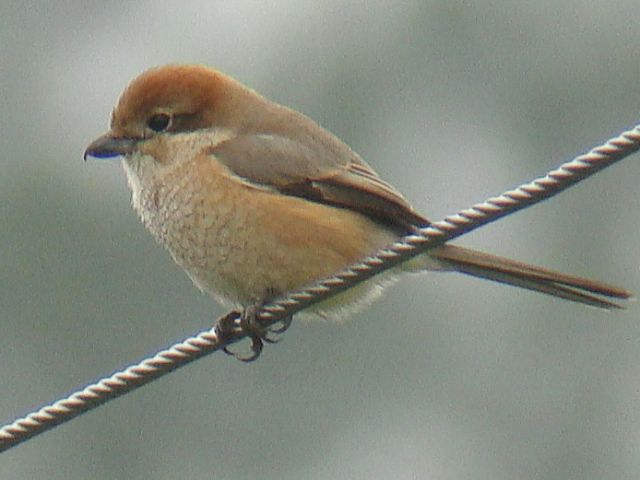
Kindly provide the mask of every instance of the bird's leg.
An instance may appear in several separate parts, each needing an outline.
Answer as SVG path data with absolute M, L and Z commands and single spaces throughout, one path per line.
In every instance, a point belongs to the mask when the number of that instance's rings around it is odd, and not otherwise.
M 238 331 L 246 333 L 251 341 L 251 353 L 247 356 L 241 356 L 236 353 L 232 352 L 226 347 L 223 350 L 228 354 L 244 362 L 251 362 L 256 360 L 260 355 L 263 349 L 265 342 L 272 344 L 281 341 L 277 337 L 284 333 L 291 325 L 292 321 L 292 316 L 279 320 L 280 326 L 276 328 L 272 327 L 265 327 L 258 316 L 258 312 L 274 297 L 274 292 L 270 291 L 267 295 L 254 304 L 244 308 L 241 312 L 234 311 L 221 319 L 218 325 L 223 336 L 225 332 L 234 332 Z M 268 336 L 271 334 L 276 335 L 276 338 Z
M 240 325 L 240 319 L 242 318 L 243 312 L 238 310 L 233 310 L 223 317 L 219 319 L 215 327 L 215 330 L 222 343 L 227 343 L 230 337 L 242 334 L 242 329 Z M 227 354 L 239 358 L 235 353 L 231 352 L 227 345 L 222 350 Z M 248 358 L 246 361 L 250 361 Z M 252 349 L 253 351 L 253 344 Z
M 249 337 L 251 343 L 249 355 L 243 356 L 238 353 L 231 351 L 228 346 L 223 347 L 223 351 L 227 354 L 232 356 L 243 362 L 251 362 L 257 359 L 261 354 L 263 347 L 263 342 L 259 334 L 255 332 L 254 328 L 248 326 L 247 317 L 251 315 L 250 308 L 246 308 L 241 311 L 235 310 L 220 319 L 216 326 L 216 331 L 223 342 L 230 337 L 245 334 Z M 253 314 L 255 317 L 255 309 L 253 309 Z

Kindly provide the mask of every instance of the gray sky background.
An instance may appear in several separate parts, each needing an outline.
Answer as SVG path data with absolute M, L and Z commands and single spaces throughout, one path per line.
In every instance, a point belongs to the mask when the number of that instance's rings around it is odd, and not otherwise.
M 0 420 L 3 424 L 210 325 L 223 310 L 197 290 L 144 230 L 129 207 L 129 194 L 119 162 L 81 160 L 86 144 L 105 130 L 114 101 L 128 81 L 148 67 L 173 62 L 197 62 L 215 66 L 277 101 L 301 110 L 344 139 L 430 218 L 437 219 L 535 177 L 637 123 L 640 118 L 640 12 L 635 1 L 350 1 L 20 2 L 0 3 L 0 315 L 3 334 L 0 350 Z M 1 479 L 303 479 L 635 479 L 640 468 L 640 307 L 608 313 L 454 274 L 407 277 L 374 306 L 344 323 L 298 323 L 255 364 L 247 365 L 216 354 L 5 453 L 0 459 Z M 459 243 L 640 290 L 639 157 L 635 156 L 552 200 L 475 232 Z

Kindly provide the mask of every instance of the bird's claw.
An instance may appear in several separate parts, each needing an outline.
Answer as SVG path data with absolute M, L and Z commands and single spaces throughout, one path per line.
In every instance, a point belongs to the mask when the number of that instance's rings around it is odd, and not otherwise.
M 230 355 L 237 359 L 243 362 L 248 363 L 255 361 L 261 354 L 263 349 L 264 344 L 261 338 L 257 336 L 250 335 L 249 337 L 251 342 L 250 350 L 250 354 L 244 356 L 236 352 L 232 352 L 228 347 L 224 347 L 223 350 L 226 354 Z
M 289 329 L 292 323 L 293 316 L 289 316 L 276 323 L 280 324 L 278 327 L 270 326 L 264 333 L 262 340 L 267 343 L 273 344 L 278 343 L 281 339 L 282 334 Z M 273 335 L 271 337 L 268 335 Z
M 241 332 L 245 333 L 251 342 L 249 355 L 244 356 L 232 351 L 227 347 L 222 348 L 225 353 L 232 356 L 241 361 L 247 363 L 255 361 L 261 354 L 265 343 L 273 344 L 279 342 L 281 338 L 275 338 L 268 336 L 271 334 L 280 335 L 286 331 L 291 325 L 292 321 L 292 317 L 288 317 L 284 319 L 280 320 L 280 326 L 276 328 L 272 328 L 264 327 L 257 316 L 257 312 L 260 306 L 259 304 L 245 308 L 242 312 L 234 311 L 221 319 L 218 324 L 218 331 L 224 338 L 224 334 Z

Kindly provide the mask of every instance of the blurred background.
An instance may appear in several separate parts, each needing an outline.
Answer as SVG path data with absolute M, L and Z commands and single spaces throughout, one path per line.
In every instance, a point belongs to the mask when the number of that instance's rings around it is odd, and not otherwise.
M 0 420 L 3 424 L 209 326 L 224 311 L 200 292 L 142 228 L 129 206 L 130 196 L 119 161 L 81 161 L 85 145 L 106 129 L 113 104 L 127 82 L 148 67 L 173 62 L 198 62 L 218 67 L 271 98 L 304 112 L 346 141 L 430 218 L 437 219 L 537 176 L 640 121 L 640 14 L 635 1 L 581 0 L 522 2 L 440 0 L 402 1 L 317 1 L 39 2 L 4 0 L 0 5 L 0 386 Z M 432 274 L 405 278 L 372 307 L 344 323 L 295 323 L 280 344 L 268 347 L 259 361 L 248 366 L 222 354 L 209 357 L 1 455 L 1 479 L 173 479 L 178 478 L 347 479 L 635 479 L 640 468 L 640 305 L 613 314 L 458 275 Z M 465 236 L 460 243 L 568 272 L 620 284 L 640 293 L 640 159 L 637 155 L 547 202 Z

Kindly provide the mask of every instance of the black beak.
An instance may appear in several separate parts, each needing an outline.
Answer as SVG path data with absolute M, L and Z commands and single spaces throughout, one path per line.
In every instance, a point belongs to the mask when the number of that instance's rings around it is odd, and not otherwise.
M 86 162 L 88 156 L 102 159 L 107 158 L 111 158 L 132 153 L 134 152 L 138 142 L 138 139 L 126 138 L 115 138 L 108 133 L 93 141 L 86 149 L 83 157 Z

